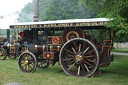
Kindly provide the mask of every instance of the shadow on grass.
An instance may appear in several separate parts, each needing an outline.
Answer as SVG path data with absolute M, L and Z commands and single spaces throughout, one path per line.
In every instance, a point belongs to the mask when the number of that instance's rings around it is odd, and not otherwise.
M 124 63 L 127 61 L 123 62 L 121 61 L 125 60 L 127 59 L 125 59 L 121 60 L 121 57 L 117 57 L 120 61 L 116 61 L 116 60 L 109 65 L 111 66 L 105 67 L 100 67 L 99 70 L 102 71 L 101 77 L 102 75 L 103 77 L 106 76 L 110 76 L 111 77 L 112 75 L 113 78 L 118 76 L 123 78 L 127 78 L 128 74 L 128 63 Z M 60 65 L 51 66 L 51 65 L 47 68 L 43 69 L 37 68 L 35 72 L 33 73 L 39 73 L 48 74 L 52 74 L 50 75 L 56 74 L 64 76 L 68 76 L 67 75 L 62 69 Z M 98 77 L 97 73 L 96 76 L 97 77 Z
M 127 78 L 128 80 L 128 66 L 127 68 L 128 64 L 120 64 L 122 63 L 114 64 L 113 63 L 108 67 L 104 67 L 102 68 L 101 66 L 100 71 L 102 71 L 102 76 L 106 76 L 117 77 L 117 76 L 121 78 Z
M 60 74 L 58 75 L 62 74 L 60 75 L 66 75 L 66 74 L 62 69 L 60 65 L 56 65 L 54 66 L 50 66 L 47 68 L 38 68 L 38 66 L 34 73 L 40 73 L 38 74 L 43 73 L 45 73 L 48 74 L 46 73 L 51 74 Z

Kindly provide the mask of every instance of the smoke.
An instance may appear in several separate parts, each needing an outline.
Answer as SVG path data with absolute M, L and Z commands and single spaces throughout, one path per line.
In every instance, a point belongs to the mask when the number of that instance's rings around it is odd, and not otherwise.
M 9 13 L 6 15 L 1 15 L 0 18 L 0 28 L 3 29 L 9 29 L 9 25 L 13 23 L 14 22 L 16 22 L 18 17 L 19 17 L 18 14 L 19 16 L 19 11 L 16 12 L 10 13 Z
M 32 22 L 33 20 L 33 18 L 34 14 L 32 13 L 27 13 L 23 12 L 19 15 L 19 19 L 18 17 L 17 22 Z
M 17 22 L 32 22 L 33 21 L 34 11 L 34 3 L 32 2 L 33 3 L 28 3 L 21 11 L 19 15 L 19 19 L 18 17 Z

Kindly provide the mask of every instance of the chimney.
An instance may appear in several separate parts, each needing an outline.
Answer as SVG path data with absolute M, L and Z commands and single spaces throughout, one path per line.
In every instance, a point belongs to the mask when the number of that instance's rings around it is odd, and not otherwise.
M 34 15 L 33 20 L 34 22 L 38 22 L 39 20 L 39 0 L 34 0 Z
M 10 29 L 7 29 L 7 42 L 10 43 Z

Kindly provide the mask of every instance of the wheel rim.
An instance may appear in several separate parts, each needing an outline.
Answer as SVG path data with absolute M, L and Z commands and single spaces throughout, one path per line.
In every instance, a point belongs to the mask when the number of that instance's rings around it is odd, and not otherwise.
M 21 54 L 19 58 L 19 63 L 18 61 L 20 69 L 24 72 L 28 72 L 29 73 L 34 72 L 37 66 L 36 62 L 37 63 L 35 56 L 31 53 L 29 52 L 25 52 Z
M 90 41 L 86 39 L 78 38 L 74 38 L 76 39 L 72 39 L 65 43 L 62 48 L 60 52 L 60 62 L 61 66 L 65 73 L 67 73 L 69 75 L 79 77 L 88 77 L 92 75 L 96 70 L 98 68 L 99 60 L 99 54 L 94 44 Z
M 5 59 L 7 56 L 6 50 L 4 49 L 0 49 L 0 60 L 5 60 Z

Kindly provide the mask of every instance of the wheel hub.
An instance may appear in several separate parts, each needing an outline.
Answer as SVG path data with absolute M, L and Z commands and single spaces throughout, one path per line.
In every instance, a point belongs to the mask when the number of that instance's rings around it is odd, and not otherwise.
M 27 60 L 23 63 L 28 64 L 30 62 Z
M 80 55 L 76 55 L 76 61 L 81 61 L 82 60 L 82 56 Z
M 83 54 L 80 52 L 78 52 L 75 57 L 76 63 L 80 63 L 83 59 Z

